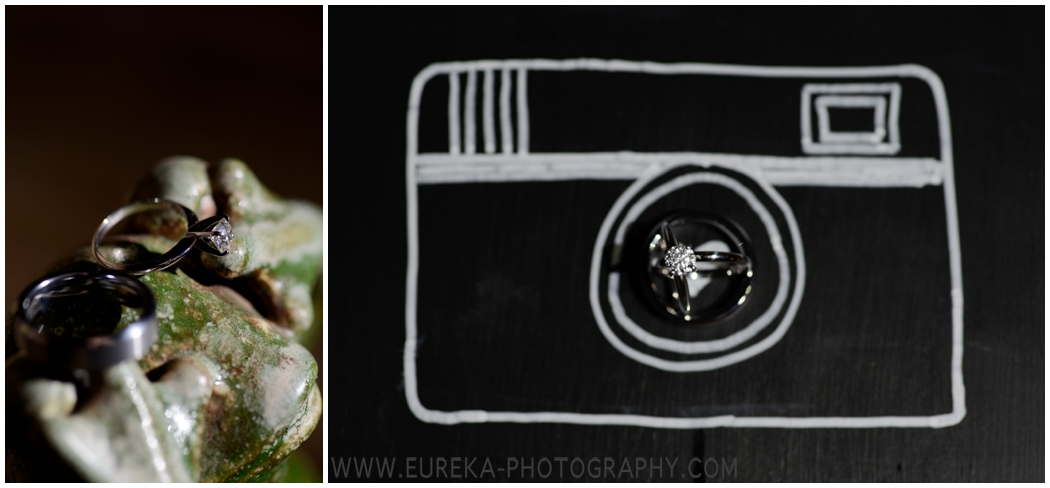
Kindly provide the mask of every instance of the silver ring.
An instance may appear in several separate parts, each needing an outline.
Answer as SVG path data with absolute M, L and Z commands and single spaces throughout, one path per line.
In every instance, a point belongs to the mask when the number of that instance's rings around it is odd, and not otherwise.
M 20 297 L 14 320 L 16 339 L 20 349 L 31 359 L 51 367 L 63 370 L 98 370 L 107 368 L 128 359 L 140 359 L 157 339 L 158 329 L 155 297 L 147 286 L 132 276 L 117 272 L 101 270 L 93 272 L 72 272 L 46 278 L 24 291 Z M 109 306 L 119 318 L 120 309 L 111 308 L 117 304 L 141 310 L 138 318 L 125 327 L 111 334 L 76 337 L 75 328 L 79 326 L 67 312 L 71 309 L 80 310 L 79 318 L 98 318 L 98 306 Z
M 228 254 L 230 242 L 234 236 L 229 217 L 225 215 L 217 215 L 200 221 L 193 211 L 175 202 L 157 198 L 129 204 L 117 210 L 104 219 L 95 234 L 92 245 L 94 256 L 100 265 L 110 269 L 138 275 L 170 267 L 188 254 L 194 246 L 213 255 L 224 256 Z M 118 223 L 133 214 L 157 208 L 167 208 L 181 211 L 187 223 L 187 231 L 184 237 L 172 248 L 161 256 L 144 262 L 124 264 L 111 261 L 101 254 L 100 246 L 106 234 Z
M 727 270 L 728 274 L 737 273 L 745 273 L 750 271 L 751 261 L 747 256 L 737 253 L 717 251 L 695 251 L 692 246 L 679 242 L 669 224 L 665 221 L 661 227 L 661 232 L 668 246 L 664 255 L 662 273 L 673 281 L 675 285 L 675 295 L 681 312 L 685 315 L 690 315 L 691 309 L 688 279 L 696 279 L 699 275 L 696 262 L 712 262 L 717 268 Z

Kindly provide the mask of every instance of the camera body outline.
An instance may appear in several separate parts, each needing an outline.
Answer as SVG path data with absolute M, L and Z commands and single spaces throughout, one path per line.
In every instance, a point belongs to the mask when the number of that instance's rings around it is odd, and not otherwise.
M 869 67 L 770 67 L 700 63 L 670 63 L 594 59 L 489 60 L 433 63 L 416 75 L 411 87 L 407 114 L 406 187 L 409 260 L 406 273 L 406 337 L 403 360 L 406 399 L 413 414 L 424 422 L 442 424 L 497 422 L 620 425 L 689 429 L 719 427 L 819 428 L 946 427 L 958 424 L 966 415 L 962 365 L 963 303 L 962 274 L 951 134 L 946 93 L 939 77 L 926 67 L 911 64 Z M 747 176 L 766 192 L 784 215 L 795 252 L 795 289 L 787 306 L 797 308 L 804 292 L 805 262 L 801 239 L 790 207 L 774 189 L 778 185 L 889 187 L 941 186 L 944 192 L 950 279 L 952 339 L 951 382 L 952 411 L 944 414 L 905 416 L 770 417 L 725 415 L 701 417 L 668 417 L 628 414 L 561 412 L 523 412 L 472 410 L 437 411 L 426 408 L 419 399 L 416 366 L 418 342 L 417 304 L 419 275 L 418 186 L 424 184 L 593 179 L 634 181 L 609 212 L 594 245 L 589 285 L 592 310 L 606 340 L 630 358 L 667 371 L 701 371 L 729 365 L 735 361 L 707 368 L 677 370 L 642 360 L 617 345 L 597 308 L 598 285 L 596 276 L 613 221 L 629 198 L 648 181 L 677 167 L 690 166 L 727 168 Z M 606 152 L 530 153 L 527 77 L 529 71 L 582 71 L 660 75 L 712 75 L 785 79 L 830 79 L 836 82 L 803 84 L 801 119 L 803 157 L 793 157 L 690 152 Z M 898 122 L 901 86 L 894 82 L 867 82 L 872 78 L 914 79 L 925 83 L 931 91 L 936 113 L 939 158 L 893 158 L 900 149 Z M 449 153 L 418 153 L 420 101 L 426 82 L 441 74 L 449 77 Z M 831 132 L 827 108 L 870 107 L 875 113 L 874 132 Z M 772 347 L 787 331 L 794 317 L 790 308 L 770 335 L 738 354 L 738 362 Z M 482 144 L 478 144 L 476 109 L 479 79 L 482 86 Z M 460 74 L 468 75 L 464 98 L 462 147 L 460 143 Z M 819 140 L 815 140 L 811 129 L 811 102 L 818 112 Z M 500 108 L 501 148 L 495 145 L 497 102 Z M 509 104 L 516 103 L 516 120 L 511 121 Z M 498 96 L 493 81 L 497 74 L 501 80 Z M 517 92 L 512 103 L 509 86 Z

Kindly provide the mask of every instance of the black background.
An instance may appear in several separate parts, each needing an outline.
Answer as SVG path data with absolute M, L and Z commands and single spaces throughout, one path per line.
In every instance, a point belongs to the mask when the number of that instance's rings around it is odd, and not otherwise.
M 1039 481 L 1044 479 L 1044 312 L 1043 24 L 1040 9 L 912 8 L 420 8 L 330 8 L 330 183 L 339 207 L 330 229 L 341 242 L 330 269 L 332 295 L 350 300 L 329 310 L 330 392 L 328 404 L 329 453 L 331 457 L 396 456 L 401 464 L 406 456 L 552 457 L 707 457 L 738 459 L 736 475 L 711 481 Z M 868 66 L 913 63 L 931 68 L 944 82 L 951 116 L 965 296 L 963 363 L 968 414 L 959 425 L 943 429 L 711 429 L 696 431 L 628 427 L 530 424 L 431 425 L 418 421 L 407 408 L 402 380 L 405 256 L 405 118 L 410 82 L 419 71 L 432 62 L 536 57 L 558 59 L 582 57 L 781 66 Z M 920 220 L 923 215 L 888 203 L 887 215 Z M 890 401 L 908 404 L 911 398 L 889 391 Z M 329 463 L 329 480 L 338 480 Z

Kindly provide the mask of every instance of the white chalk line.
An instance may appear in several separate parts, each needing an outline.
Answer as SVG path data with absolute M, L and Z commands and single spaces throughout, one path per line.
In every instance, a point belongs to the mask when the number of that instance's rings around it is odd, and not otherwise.
M 494 108 L 494 79 L 493 81 L 494 71 L 490 69 L 485 71 L 484 75 L 483 96 L 483 125 L 484 147 L 484 152 L 490 154 L 495 152 Z
M 953 425 L 962 421 L 966 414 L 965 395 L 962 364 L 963 350 L 963 305 L 964 301 L 961 262 L 961 253 L 954 174 L 954 165 L 949 113 L 946 96 L 942 82 L 936 74 L 927 69 L 922 78 L 930 86 L 935 102 L 940 140 L 941 158 L 945 165 L 944 182 L 947 228 L 949 249 L 953 310 L 953 355 L 952 364 L 953 422 L 947 425 Z M 891 104 L 891 122 L 898 116 L 893 113 Z
M 428 153 L 414 156 L 419 184 L 433 184 L 475 182 L 579 180 L 633 180 L 657 167 L 667 168 L 686 163 L 704 166 L 719 165 L 750 173 L 761 174 L 766 181 L 778 186 L 859 186 L 882 187 L 919 187 L 941 184 L 944 165 L 935 159 L 925 158 L 827 157 L 810 156 L 794 157 L 685 152 L 675 153 L 638 153 L 625 151 L 602 153 L 533 153 L 526 155 L 451 155 L 443 153 Z
M 529 113 L 527 99 L 527 69 L 518 67 L 517 75 L 517 104 L 518 126 L 518 152 L 523 155 L 529 152 L 530 129 L 529 122 Z
M 450 154 L 456 155 L 460 153 L 460 134 L 459 130 L 460 126 L 459 115 L 460 110 L 459 103 L 459 74 L 456 72 L 449 72 L 449 90 L 448 113 L 449 150 Z
M 965 397 L 962 369 L 963 341 L 963 297 L 961 259 L 949 115 L 943 84 L 937 75 L 927 68 L 917 65 L 829 68 L 763 67 L 693 63 L 673 64 L 611 60 L 582 59 L 561 61 L 549 60 L 486 61 L 433 64 L 421 71 L 413 81 L 406 120 L 406 186 L 408 242 L 409 253 L 406 274 L 406 337 L 404 355 L 405 394 L 409 408 L 420 420 L 431 423 L 450 424 L 473 422 L 565 423 L 607 425 L 631 425 L 662 428 L 754 427 L 797 428 L 947 427 L 958 424 L 966 416 Z M 943 183 L 945 194 L 950 261 L 953 328 L 952 381 L 953 412 L 930 416 L 825 417 L 792 418 L 788 417 L 746 417 L 722 416 L 699 418 L 683 418 L 565 412 L 492 412 L 472 410 L 446 412 L 426 409 L 419 400 L 415 361 L 417 342 L 416 308 L 418 269 L 418 197 L 417 168 L 419 103 L 425 83 L 434 75 L 452 70 L 457 66 L 471 66 L 490 65 L 495 69 L 543 69 L 562 70 L 585 69 L 640 72 L 659 74 L 703 74 L 766 77 L 834 77 L 851 78 L 895 76 L 916 78 L 926 82 L 932 90 L 938 117 Z M 896 118 L 891 104 L 891 125 Z
M 919 416 L 843 417 L 748 417 L 728 415 L 698 418 L 672 417 L 657 417 L 641 415 L 613 414 L 589 414 L 569 412 L 492 412 L 481 410 L 464 410 L 448 412 L 426 410 L 416 414 L 420 420 L 430 423 L 449 425 L 465 423 L 553 423 L 595 425 L 620 425 L 675 429 L 732 428 L 852 428 L 942 428 L 957 424 L 962 419 L 952 414 L 944 414 L 925 417 Z
M 887 122 L 889 137 L 889 143 L 891 147 L 896 147 L 899 151 L 900 144 L 899 117 L 902 89 L 899 83 L 890 83 L 890 93 L 889 116 Z
M 645 61 L 612 60 L 588 58 L 562 60 L 542 59 L 497 60 L 484 60 L 434 63 L 423 69 L 416 78 L 424 82 L 436 74 L 457 71 L 496 69 L 507 69 L 529 71 L 592 71 L 642 73 L 658 75 L 687 75 L 691 74 L 733 76 L 765 78 L 847 78 L 912 77 L 928 81 L 938 76 L 923 65 L 909 64 L 866 67 L 809 67 L 763 66 L 699 63 L 660 63 Z
M 501 139 L 502 152 L 507 155 L 512 154 L 513 148 L 510 101 L 510 93 L 512 82 L 509 69 L 501 69 L 501 76 L 500 101 L 500 117 Z
M 637 219 L 640 214 L 657 200 L 670 193 L 688 186 L 702 183 L 715 184 L 728 188 L 743 198 L 760 219 L 765 227 L 770 240 L 770 245 L 778 260 L 779 283 L 774 299 L 766 311 L 744 328 L 731 335 L 721 339 L 705 341 L 681 341 L 655 335 L 638 325 L 627 315 L 619 296 L 619 272 L 611 272 L 608 278 L 608 301 L 617 323 L 632 336 L 647 346 L 684 355 L 717 353 L 731 349 L 753 338 L 769 325 L 780 312 L 787 299 L 791 280 L 790 273 L 790 263 L 776 222 L 769 211 L 748 188 L 730 177 L 716 173 L 690 173 L 676 178 L 650 191 L 632 205 L 618 226 L 613 241 L 614 248 L 622 248 L 627 227 Z M 679 361 L 683 367 L 689 366 L 694 371 L 703 371 L 727 366 L 734 363 L 719 362 L 713 359 Z M 751 356 L 740 355 L 736 356 L 738 362 L 760 352 L 755 350 Z M 602 313 L 600 307 L 594 313 Z M 642 357 L 649 356 L 639 351 Z
M 844 96 L 826 95 L 817 97 L 814 103 L 818 116 L 818 125 L 821 142 L 844 143 L 859 143 L 876 144 L 882 142 L 886 135 L 886 107 L 887 103 L 885 98 L 876 96 Z M 872 132 L 859 132 L 831 131 L 830 124 L 829 107 L 842 108 L 874 108 L 874 128 Z
M 469 155 L 476 153 L 476 114 L 475 116 L 477 81 L 477 72 L 472 70 L 467 73 L 467 84 L 464 99 L 464 152 Z

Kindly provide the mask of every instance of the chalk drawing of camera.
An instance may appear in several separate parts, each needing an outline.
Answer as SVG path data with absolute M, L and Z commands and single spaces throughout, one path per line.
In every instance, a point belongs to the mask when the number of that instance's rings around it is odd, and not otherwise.
M 407 114 L 407 213 L 409 254 L 406 287 L 405 391 L 410 410 L 428 423 L 531 422 L 632 425 L 668 428 L 745 427 L 825 428 L 947 427 L 966 416 L 962 369 L 962 277 L 949 116 L 944 86 L 934 72 L 917 65 L 829 68 L 656 63 L 598 59 L 536 60 L 442 62 L 424 68 L 412 83 Z M 671 241 L 660 231 L 667 222 L 683 223 L 676 239 L 697 251 L 741 253 L 751 258 L 747 276 L 715 267 L 689 275 L 688 293 L 696 310 L 718 310 L 691 323 L 676 320 L 673 305 L 663 301 L 673 281 L 659 259 Z

